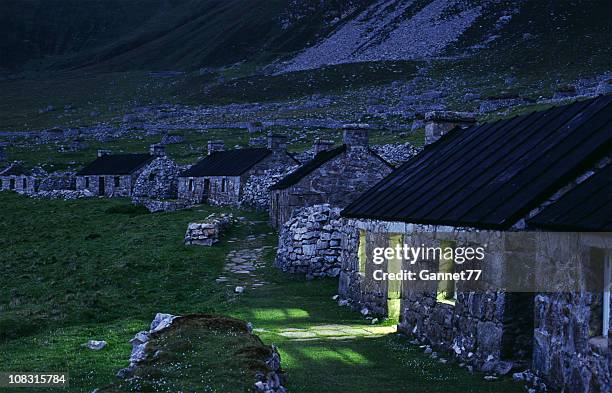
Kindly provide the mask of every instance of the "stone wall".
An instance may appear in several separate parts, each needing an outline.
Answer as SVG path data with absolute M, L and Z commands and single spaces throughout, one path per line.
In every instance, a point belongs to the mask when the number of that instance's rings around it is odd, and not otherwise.
M 431 229 L 408 224 L 377 221 L 347 220 L 342 232 L 342 269 L 339 282 L 339 293 L 343 299 L 349 301 L 354 308 L 366 308 L 375 313 L 399 318 L 398 330 L 437 351 L 449 353 L 460 360 L 488 373 L 503 374 L 509 372 L 515 362 L 524 362 L 531 352 L 523 353 L 515 338 L 521 335 L 509 322 L 527 312 L 532 319 L 532 309 L 515 307 L 511 318 L 508 314 L 508 297 L 504 292 L 484 289 L 480 291 L 466 290 L 460 281 L 455 283 L 456 297 L 450 300 L 438 300 L 437 291 L 438 281 L 401 281 L 397 284 L 397 293 L 390 290 L 391 281 L 373 279 L 375 269 L 391 272 L 388 261 L 376 266 L 372 261 L 373 247 L 392 247 L 397 244 L 415 247 L 423 244 L 434 247 L 441 247 L 441 242 L 451 238 L 461 244 L 467 243 L 488 244 L 482 279 L 493 287 L 499 287 L 499 277 L 504 271 L 502 255 L 509 252 L 505 238 L 495 231 L 467 232 L 445 231 L 436 232 Z M 406 261 L 400 260 L 400 269 L 411 270 Z M 427 265 L 431 271 L 436 271 L 438 264 Z M 505 345 L 514 349 L 514 353 L 505 350 Z
M 310 277 L 319 277 L 326 276 L 337 277 L 340 271 L 340 263 L 339 259 L 340 253 L 341 227 L 342 223 L 339 216 L 340 208 L 332 208 L 328 205 L 315 205 L 315 206 L 303 208 L 295 211 L 291 219 L 284 224 L 280 232 L 279 245 L 275 262 L 276 267 L 286 272 L 305 274 Z
M 93 195 L 111 197 L 124 197 L 131 196 L 132 192 L 132 185 L 137 175 L 100 176 L 94 175 L 88 176 L 77 176 L 76 181 L 76 186 L 77 190 L 82 191 L 86 190 L 92 193 Z M 100 195 L 100 184 L 102 178 L 104 182 L 104 194 Z
M 212 177 L 180 177 L 178 184 L 178 199 L 193 204 L 207 203 L 213 205 L 238 205 L 240 200 L 240 192 L 241 178 L 237 176 L 228 177 L 224 176 L 216 176 Z
M 201 245 L 210 246 L 218 242 L 221 234 L 224 231 L 232 224 L 233 218 L 231 214 L 212 214 L 203 221 L 201 222 L 193 222 L 188 224 L 188 228 L 186 232 L 184 242 L 188 245 Z
M 562 279 L 565 274 L 581 282 L 583 290 L 579 292 L 559 288 L 559 293 L 539 293 L 535 299 L 535 319 L 533 371 L 554 389 L 579 392 L 610 392 L 612 363 L 612 338 L 609 332 L 607 337 L 602 337 L 603 315 L 603 291 L 588 287 L 586 283 L 596 281 L 589 277 L 585 268 L 587 260 L 600 270 L 599 275 L 603 277 L 606 248 L 610 254 L 611 244 L 607 234 L 553 233 L 538 233 L 537 266 L 546 265 L 542 262 L 550 260 L 554 261 L 555 271 L 539 271 L 536 276 L 540 280 L 551 280 L 562 283 L 571 281 Z M 569 258 L 571 254 L 582 259 Z
M 132 197 L 132 203 L 137 205 L 141 205 L 147 208 L 151 212 L 175 211 L 185 209 L 193 206 L 186 201 L 182 200 L 162 200 L 154 199 L 143 197 Z
M 241 205 L 251 207 L 257 210 L 268 211 L 270 204 L 270 192 L 268 188 L 295 170 L 298 166 L 290 166 L 288 167 L 277 167 L 265 170 L 263 174 L 259 175 L 256 174 L 248 178 L 243 189 L 243 193 L 241 201 Z
M 610 392 L 612 360 L 610 344 L 611 337 L 603 338 L 591 337 L 589 323 L 592 318 L 592 305 L 594 298 L 592 293 L 573 294 L 569 293 L 556 293 L 554 294 L 539 294 L 536 298 L 536 324 L 534 345 L 533 368 L 536 374 L 540 376 L 554 389 L 581 392 Z
M 380 158 L 374 155 L 366 148 L 350 148 L 350 149 L 325 163 L 303 178 L 296 184 L 281 190 L 271 190 L 270 224 L 277 229 L 290 218 L 294 209 L 302 207 L 328 203 L 335 207 L 345 207 L 373 185 L 391 172 L 392 168 Z
M 74 172 L 54 172 L 43 178 L 40 184 L 39 191 L 46 191 L 69 190 L 75 190 L 76 186 L 76 178 Z
M 152 161 L 140 174 L 135 181 L 133 193 L 133 197 L 144 197 L 154 199 L 176 199 L 178 194 L 178 176 L 182 168 L 169 158 L 165 157 L 159 157 Z
M 31 195 L 37 192 L 41 181 L 41 177 L 35 176 L 19 175 L 21 176 L 0 176 L 0 190 L 5 191 L 14 191 L 21 194 Z

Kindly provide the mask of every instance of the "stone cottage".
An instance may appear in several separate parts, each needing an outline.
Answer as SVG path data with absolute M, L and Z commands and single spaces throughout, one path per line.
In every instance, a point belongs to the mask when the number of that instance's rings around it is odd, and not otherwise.
M 149 154 L 112 154 L 106 150 L 99 150 L 97 159 L 87 165 L 76 174 L 76 186 L 77 190 L 87 190 L 95 195 L 113 197 L 124 197 L 131 196 L 136 181 L 139 176 L 152 161 L 159 155 L 163 154 L 158 145 L 153 145 Z
M 41 168 L 37 167 L 30 169 L 25 168 L 21 162 L 14 162 L 0 173 L 0 191 L 8 190 L 17 192 L 23 194 L 31 195 L 38 191 L 41 181 L 47 176 L 47 172 Z
M 515 367 L 531 367 L 534 351 L 534 329 L 558 329 L 542 322 L 552 318 L 556 324 L 568 322 L 558 306 L 534 305 L 534 294 L 546 284 L 544 292 L 555 290 L 554 282 L 538 275 L 541 249 L 540 234 L 529 231 L 529 219 L 573 189 L 582 179 L 601 170 L 610 160 L 610 142 L 612 138 L 612 96 L 608 95 L 513 118 L 466 128 L 456 127 L 428 145 L 424 150 L 345 208 L 342 213 L 346 220 L 343 229 L 339 292 L 342 297 L 361 307 L 398 319 L 398 330 L 440 351 L 447 352 L 485 372 L 505 374 Z M 554 341 L 544 341 L 540 363 L 550 364 L 560 360 L 550 353 Z M 463 252 L 471 248 L 481 252 L 477 261 L 466 263 Z M 479 281 L 462 278 L 473 265 L 479 266 Z M 559 378 L 550 374 L 550 368 L 540 366 L 551 381 Z M 534 323 L 534 306 L 543 314 Z M 559 333 L 566 340 L 574 332 Z M 555 366 L 567 372 L 572 367 Z M 579 322 L 570 322 L 571 326 L 584 326 Z M 381 255 L 389 249 L 401 250 Z M 405 254 L 406 249 L 421 254 Z M 450 255 L 440 251 L 451 249 Z
M 273 227 L 279 229 L 281 225 L 289 220 L 294 210 L 298 208 L 320 204 L 329 204 L 334 207 L 344 207 L 370 187 L 392 171 L 393 167 L 369 148 L 368 125 L 345 125 L 343 135 L 343 145 L 336 147 L 325 141 L 316 141 L 315 146 L 315 157 L 271 187 L 270 203 L 270 222 Z
M 281 168 L 299 164 L 286 149 L 286 136 L 269 134 L 267 138 L 267 148 L 252 148 L 225 150 L 223 141 L 208 141 L 208 156 L 201 160 L 190 168 L 180 174 L 178 195 L 180 199 L 193 204 L 206 203 L 217 205 L 240 205 L 243 196 L 245 184 L 251 176 L 260 175 L 273 168 Z
M 589 177 L 527 221 L 529 227 L 538 229 L 535 240 L 536 250 L 536 278 L 541 281 L 538 286 L 545 287 L 545 281 L 562 284 L 556 291 L 541 292 L 535 297 L 534 344 L 532 370 L 556 390 L 568 390 L 580 392 L 611 392 L 612 340 L 610 304 L 610 292 L 612 285 L 612 164 L 608 163 Z M 568 274 L 577 279 L 569 281 L 564 278 Z

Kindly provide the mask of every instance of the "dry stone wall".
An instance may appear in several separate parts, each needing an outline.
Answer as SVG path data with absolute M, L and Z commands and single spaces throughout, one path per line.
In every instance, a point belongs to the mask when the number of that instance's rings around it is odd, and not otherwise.
M 336 277 L 340 272 L 340 263 L 339 259 L 341 251 L 340 245 L 342 220 L 340 218 L 340 208 L 332 208 L 328 203 L 323 205 L 316 205 L 296 210 L 292 218 L 283 225 L 280 233 L 278 251 L 275 266 L 285 272 L 305 274 L 310 277 L 320 277 L 327 276 Z
M 232 215 L 220 214 L 221 215 L 212 214 L 202 222 L 197 222 L 189 223 L 184 242 L 189 245 L 199 245 L 210 246 L 218 242 L 221 234 L 224 231 L 230 226 L 233 220 Z

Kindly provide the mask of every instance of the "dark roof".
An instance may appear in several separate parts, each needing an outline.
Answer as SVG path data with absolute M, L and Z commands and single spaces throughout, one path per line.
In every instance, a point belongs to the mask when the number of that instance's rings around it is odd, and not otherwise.
M 558 200 L 545 208 L 535 216 L 527 221 L 530 226 L 544 229 L 566 231 L 612 231 L 612 165 L 608 165 L 565 194 Z
M 609 152 L 612 133 L 612 94 L 509 119 L 474 126 L 464 130 L 457 128 L 430 145 L 344 209 L 343 216 L 424 224 L 461 226 L 495 229 L 507 229 L 563 186 L 594 165 L 595 161 Z
M 322 151 L 316 154 L 314 158 L 304 164 L 269 188 L 272 189 L 283 189 L 291 186 L 299 182 L 303 178 L 318 168 L 325 163 L 346 151 L 346 146 L 342 145 L 333 149 Z
M 31 171 L 30 170 L 26 170 L 20 163 L 15 163 L 4 169 L 1 173 L 0 171 L 0 176 L 16 176 L 27 175 L 31 173 Z
M 242 174 L 259 162 L 271 154 L 271 150 L 264 148 L 246 148 L 244 149 L 238 149 L 214 152 L 201 160 L 190 168 L 183 172 L 180 176 L 185 177 L 220 176 L 238 176 Z
M 155 158 L 155 157 L 149 154 L 113 154 L 109 155 L 103 155 L 84 167 L 76 175 L 124 175 L 133 173 L 136 170 L 147 164 Z

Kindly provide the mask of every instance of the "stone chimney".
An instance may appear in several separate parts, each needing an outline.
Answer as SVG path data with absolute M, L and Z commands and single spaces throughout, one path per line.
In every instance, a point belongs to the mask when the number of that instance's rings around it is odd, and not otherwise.
M 343 142 L 347 147 L 348 150 L 361 149 L 367 149 L 369 145 L 369 125 L 360 123 L 361 124 L 348 124 L 343 126 Z
M 158 157 L 162 157 L 166 156 L 165 146 L 161 144 L 152 144 L 149 151 L 150 155 Z
M 314 154 L 317 154 L 323 151 L 329 150 L 333 148 L 334 144 L 334 141 L 330 140 L 326 140 L 319 138 L 315 138 L 313 145 L 314 150 Z
M 463 112 L 435 111 L 433 112 L 428 112 L 425 116 L 425 144 L 427 145 L 436 141 L 445 134 L 454 128 L 458 126 L 462 128 L 466 128 L 476 123 L 475 115 L 473 113 Z
M 111 150 L 103 149 L 99 149 L 97 152 L 97 157 L 101 157 L 106 155 L 110 155 L 111 154 Z
M 276 152 L 277 151 L 285 151 L 287 146 L 287 137 L 283 135 L 278 135 L 270 133 L 267 136 L 267 147 L 268 149 Z
M 212 154 L 213 152 L 222 151 L 224 150 L 224 141 L 222 140 L 209 140 L 208 143 L 208 155 Z

